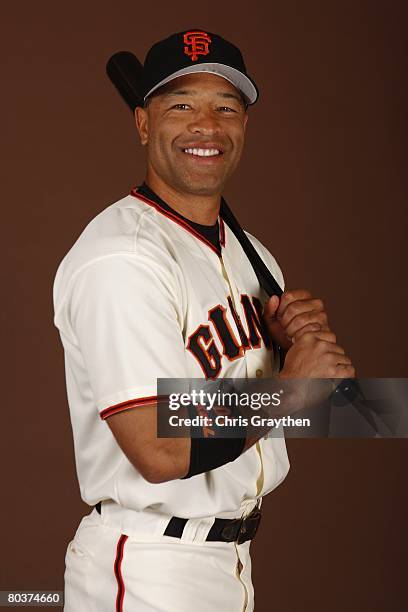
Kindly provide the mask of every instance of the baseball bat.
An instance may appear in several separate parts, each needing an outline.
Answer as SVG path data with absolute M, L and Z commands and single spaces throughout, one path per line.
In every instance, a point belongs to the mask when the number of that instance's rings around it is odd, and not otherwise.
M 143 68 L 141 63 L 134 54 L 126 51 L 120 51 L 111 56 L 108 61 L 106 67 L 107 74 L 119 93 L 130 109 L 133 113 L 137 106 L 143 106 L 143 97 L 141 94 L 141 80 Z
M 137 106 L 143 106 L 142 79 L 143 65 L 132 52 L 121 51 L 112 55 L 109 59 L 106 66 L 107 75 L 133 113 Z M 233 232 L 239 241 L 253 268 L 260 284 L 268 296 L 277 295 L 281 297 L 283 290 L 265 264 L 224 199 L 222 197 L 220 211 L 221 216 Z M 364 395 L 357 381 L 352 379 L 343 379 L 333 392 L 333 399 L 339 403 L 339 396 L 344 397 L 351 403 L 357 398 L 361 401 L 365 400 Z M 379 431 L 367 407 L 361 405 L 356 407 L 366 419 L 375 431 Z M 284 360 L 284 356 L 281 351 L 281 368 Z

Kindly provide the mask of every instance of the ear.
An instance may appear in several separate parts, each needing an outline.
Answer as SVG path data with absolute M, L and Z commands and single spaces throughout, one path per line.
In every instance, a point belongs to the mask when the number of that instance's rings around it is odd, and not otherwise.
M 244 131 L 245 131 L 248 119 L 248 114 L 246 111 L 244 118 Z
M 148 143 L 148 110 L 144 108 L 140 107 L 136 107 L 134 112 L 135 114 L 135 120 L 137 129 L 139 133 L 141 144 L 144 146 Z

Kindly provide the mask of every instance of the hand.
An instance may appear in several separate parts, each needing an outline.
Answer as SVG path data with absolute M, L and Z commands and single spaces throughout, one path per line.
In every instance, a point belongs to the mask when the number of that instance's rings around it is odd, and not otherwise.
M 333 390 L 333 378 L 355 378 L 355 370 L 349 357 L 345 355 L 344 349 L 336 344 L 336 335 L 329 329 L 327 315 L 324 310 L 323 302 L 319 299 L 313 299 L 309 291 L 300 289 L 284 292 L 280 299 L 276 296 L 271 296 L 264 309 L 264 316 L 271 337 L 283 348 L 287 350 L 284 366 L 278 377 L 282 382 L 286 381 L 286 399 L 281 409 L 285 415 L 293 413 L 304 407 L 311 407 L 328 398 Z M 313 378 L 327 379 L 327 385 L 320 383 L 316 385 L 306 379 Z M 297 379 L 296 384 L 291 383 L 291 379 Z
M 282 383 L 285 391 L 285 400 L 280 407 L 281 415 L 285 416 L 295 413 L 302 409 L 310 409 L 329 399 L 337 384 L 331 379 L 346 378 L 354 378 L 356 374 L 350 358 L 345 355 L 344 349 L 336 344 L 336 338 L 334 334 L 326 331 L 314 332 L 309 331 L 303 333 L 287 352 L 283 368 L 276 378 Z M 325 379 L 318 381 L 314 381 L 310 379 Z
M 299 289 L 284 292 L 280 299 L 276 296 L 272 296 L 266 304 L 264 310 L 264 318 L 267 324 L 270 335 L 282 348 L 287 349 L 291 347 L 293 342 L 298 341 L 302 335 L 308 332 L 329 331 L 328 321 L 322 300 L 311 297 L 311 293 L 306 290 Z
M 287 352 L 284 366 L 279 375 L 279 378 L 296 378 L 300 379 L 311 378 L 355 378 L 355 370 L 349 357 L 346 356 L 344 349 L 336 344 L 336 337 L 331 331 L 324 331 L 314 332 L 308 331 L 303 333 Z

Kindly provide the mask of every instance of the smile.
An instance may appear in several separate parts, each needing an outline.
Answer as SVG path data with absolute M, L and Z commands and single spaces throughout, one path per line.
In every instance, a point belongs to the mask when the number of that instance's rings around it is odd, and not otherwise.
M 213 148 L 209 149 L 208 147 L 207 149 L 201 148 L 185 148 L 187 149 L 183 149 L 183 152 L 187 154 L 202 157 L 210 157 L 222 154 L 220 150 Z

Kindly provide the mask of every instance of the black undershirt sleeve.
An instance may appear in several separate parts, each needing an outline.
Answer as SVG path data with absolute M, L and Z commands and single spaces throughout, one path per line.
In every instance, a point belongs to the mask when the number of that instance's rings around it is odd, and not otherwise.
M 198 438 L 192 437 L 191 441 L 190 462 L 189 473 L 181 479 L 186 479 L 201 473 L 210 471 L 235 460 L 242 453 L 245 444 L 246 438 Z
M 184 479 L 189 478 L 198 474 L 210 471 L 235 460 L 241 455 L 245 445 L 247 432 L 247 428 L 242 425 L 238 424 L 234 425 L 218 427 L 213 425 L 212 428 L 214 435 L 211 437 L 205 437 L 202 427 L 190 427 L 191 437 L 190 464 L 188 472 Z M 230 406 L 231 412 L 230 416 L 233 418 L 239 416 L 239 412 L 236 406 Z M 190 418 L 196 416 L 195 408 L 192 405 L 187 408 Z M 214 417 L 214 412 L 210 411 L 209 415 Z M 222 433 L 222 437 L 218 434 Z

